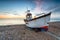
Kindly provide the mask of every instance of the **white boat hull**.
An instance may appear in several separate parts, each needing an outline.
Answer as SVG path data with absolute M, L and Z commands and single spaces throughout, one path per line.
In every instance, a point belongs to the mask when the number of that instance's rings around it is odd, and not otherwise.
M 33 28 L 40 28 L 45 26 L 49 26 L 48 21 L 49 23 L 50 17 L 50 15 L 48 16 L 41 18 L 31 21 L 27 22 L 26 26 Z
M 45 14 L 36 18 L 29 20 L 24 19 L 26 20 L 24 20 L 26 24 L 27 27 L 33 28 L 37 28 L 46 29 L 47 30 L 49 26 L 49 24 L 48 24 L 50 20 L 50 17 L 51 13 L 47 13 L 49 14 Z

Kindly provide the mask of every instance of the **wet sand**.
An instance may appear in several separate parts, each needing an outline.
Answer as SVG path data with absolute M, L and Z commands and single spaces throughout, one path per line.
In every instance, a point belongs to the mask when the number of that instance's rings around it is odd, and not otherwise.
M 58 40 L 58 39 L 50 35 L 45 32 L 36 32 L 32 30 L 27 29 L 25 25 L 23 24 L 21 25 L 10 25 L 4 26 L 0 26 L 0 40 Z M 47 30 L 55 35 L 60 36 L 60 29 L 59 25 L 60 27 L 60 22 L 53 22 L 49 23 L 49 30 Z

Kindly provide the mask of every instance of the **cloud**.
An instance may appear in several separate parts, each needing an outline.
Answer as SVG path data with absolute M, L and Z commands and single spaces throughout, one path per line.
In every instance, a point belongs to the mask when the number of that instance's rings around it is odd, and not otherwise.
M 36 6 L 35 7 L 33 11 L 36 12 L 40 12 L 41 11 L 41 7 L 42 1 L 40 0 L 35 0 L 34 2 Z

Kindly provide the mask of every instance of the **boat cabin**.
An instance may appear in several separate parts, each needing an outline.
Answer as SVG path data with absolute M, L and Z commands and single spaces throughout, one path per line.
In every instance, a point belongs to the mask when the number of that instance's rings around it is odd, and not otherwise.
M 27 10 L 26 20 L 28 20 L 32 19 L 32 13 L 31 15 L 30 10 Z

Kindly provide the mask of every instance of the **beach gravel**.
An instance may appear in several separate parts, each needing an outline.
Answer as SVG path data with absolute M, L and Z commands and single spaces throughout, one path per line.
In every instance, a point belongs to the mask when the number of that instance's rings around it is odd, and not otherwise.
M 47 34 L 48 33 L 42 32 L 36 32 L 32 30 L 27 29 L 25 25 L 8 25 L 6 26 L 0 26 L 0 40 L 58 40 L 56 38 L 52 36 Z M 50 28 L 49 31 L 51 31 Z M 54 31 L 53 30 L 53 32 L 54 32 Z

